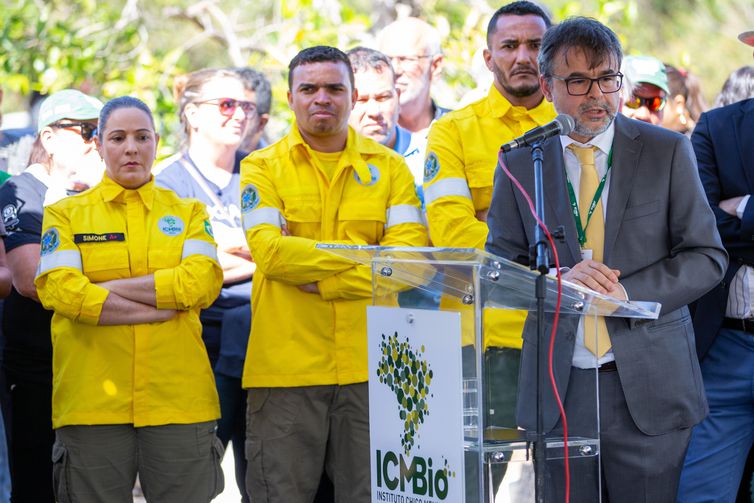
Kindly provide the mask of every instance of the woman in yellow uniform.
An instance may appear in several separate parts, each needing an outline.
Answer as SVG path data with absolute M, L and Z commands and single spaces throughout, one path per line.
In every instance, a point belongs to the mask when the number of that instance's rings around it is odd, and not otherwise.
M 106 174 L 96 187 L 45 208 L 39 271 L 35 281 L 42 304 L 55 312 L 52 320 L 53 370 L 54 483 L 58 502 L 132 502 L 131 491 L 138 472 L 147 502 L 207 503 L 222 490 L 221 450 L 214 431 L 219 408 L 212 372 L 201 337 L 199 310 L 210 305 L 219 293 L 223 278 L 206 209 L 197 200 L 178 198 L 172 191 L 156 187 L 150 173 L 158 140 L 150 110 L 141 100 L 122 96 L 107 103 L 101 111 L 96 145 L 106 167 Z

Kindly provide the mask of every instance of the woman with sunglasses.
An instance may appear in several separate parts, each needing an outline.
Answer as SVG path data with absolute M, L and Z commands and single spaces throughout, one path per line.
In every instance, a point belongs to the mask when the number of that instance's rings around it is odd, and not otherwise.
M 53 94 L 44 101 L 39 110 L 38 134 L 32 149 L 30 164 L 23 173 L 11 177 L 0 189 L 0 209 L 8 234 L 4 239 L 8 262 L 13 276 L 13 289 L 4 303 L 2 326 L 5 344 L 2 360 L 8 394 L 2 406 L 7 430 L 13 502 L 53 502 L 51 453 L 54 439 L 51 420 L 52 367 L 52 353 L 50 329 L 51 312 L 44 309 L 40 303 L 33 281 L 40 258 L 43 208 L 94 183 L 102 176 L 103 166 L 91 137 L 97 126 L 101 102 L 76 90 L 65 90 Z
M 53 367 L 52 419 L 55 430 L 53 481 L 58 503 L 84 502 L 130 503 L 137 473 L 147 501 L 163 503 L 207 503 L 224 488 L 220 460 L 223 453 L 215 432 L 220 409 L 211 368 L 202 340 L 198 313 L 216 298 L 222 283 L 222 272 L 216 257 L 216 247 L 204 205 L 195 200 L 178 198 L 172 191 L 155 186 L 151 172 L 158 140 L 150 110 L 142 101 L 128 96 L 112 99 L 102 108 L 95 142 L 107 169 L 100 183 L 88 191 L 45 207 L 40 262 L 35 282 L 42 304 L 54 311 L 51 327 L 54 354 Z
M 246 395 L 240 384 L 251 322 L 250 292 L 255 265 L 250 256 L 241 225 L 239 163 L 243 155 L 237 151 L 249 128 L 260 128 L 260 118 L 256 111 L 254 92 L 246 88 L 240 75 L 232 69 L 204 69 L 184 76 L 177 81 L 174 88 L 184 135 L 181 152 L 156 178 L 157 184 L 173 190 L 181 198 L 197 198 L 207 206 L 214 235 L 218 245 L 218 257 L 224 273 L 223 289 L 214 304 L 201 312 L 202 334 L 214 371 L 221 407 L 221 418 L 218 425 L 218 436 L 226 447 L 230 440 L 233 444 L 237 483 L 244 502 L 249 501 L 245 488 L 246 459 L 244 454 Z

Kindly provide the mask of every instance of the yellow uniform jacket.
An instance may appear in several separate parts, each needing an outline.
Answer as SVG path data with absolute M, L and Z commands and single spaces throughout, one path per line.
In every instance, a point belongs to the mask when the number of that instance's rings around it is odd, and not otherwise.
M 500 146 L 533 128 L 550 122 L 557 115 L 552 104 L 543 99 L 538 106 L 530 110 L 513 105 L 492 85 L 487 96 L 460 109 L 447 114 L 433 124 L 429 133 L 424 174 L 424 194 L 430 235 L 434 246 L 483 249 L 487 238 L 486 212 L 489 208 L 492 195 L 494 175 Z M 487 313 L 484 327 L 491 326 L 492 330 L 485 329 L 485 346 L 521 347 L 520 334 L 525 313 L 509 313 L 513 316 L 505 316 L 501 313 Z M 443 299 L 442 306 L 450 307 L 449 300 Z M 464 333 L 465 342 L 470 343 L 468 333 Z
M 241 163 L 241 206 L 243 224 L 250 250 L 257 266 L 252 293 L 253 319 L 243 378 L 243 387 L 280 387 L 354 383 L 367 381 L 366 306 L 371 303 L 372 288 L 370 267 L 358 264 L 314 247 L 319 243 L 397 246 L 426 246 L 427 236 L 414 186 L 414 179 L 401 156 L 371 140 L 356 134 L 350 127 L 347 143 L 331 179 L 319 165 L 294 124 L 286 137 L 265 149 L 253 153 Z M 302 292 L 296 286 L 316 282 L 320 294 Z
M 154 186 L 153 180 L 136 190 L 127 190 L 105 176 L 100 184 L 85 192 L 62 200 L 45 208 L 40 266 L 35 281 L 42 304 L 55 312 L 51 326 L 53 350 L 53 426 L 107 424 L 132 424 L 137 427 L 144 426 L 208 421 L 219 417 L 219 405 L 212 372 L 201 336 L 199 310 L 210 305 L 219 293 L 223 276 L 216 258 L 216 249 L 205 207 L 194 199 L 179 199 L 172 191 Z M 108 291 L 95 283 L 110 280 L 142 276 L 154 273 L 157 308 L 181 310 L 177 316 L 167 322 L 129 325 L 97 326 Z

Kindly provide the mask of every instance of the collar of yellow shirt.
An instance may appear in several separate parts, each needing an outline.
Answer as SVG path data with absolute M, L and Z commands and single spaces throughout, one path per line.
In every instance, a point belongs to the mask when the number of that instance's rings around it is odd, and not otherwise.
M 102 197 L 105 202 L 110 202 L 114 200 L 118 202 L 124 202 L 125 193 L 130 190 L 123 187 L 112 180 L 105 174 L 100 184 Z M 141 200 L 148 210 L 151 210 L 154 197 L 154 176 L 149 179 L 151 180 L 134 191 L 139 195 Z

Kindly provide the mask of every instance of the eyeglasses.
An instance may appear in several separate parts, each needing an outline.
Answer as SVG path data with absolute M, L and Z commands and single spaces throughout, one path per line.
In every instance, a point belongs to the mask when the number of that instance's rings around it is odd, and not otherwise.
M 623 104 L 630 109 L 638 109 L 645 106 L 650 112 L 658 112 L 664 109 L 666 102 L 666 97 L 652 97 L 648 98 L 633 96 L 630 98 Z
M 256 106 L 253 102 L 228 98 L 216 98 L 207 100 L 193 102 L 196 104 L 211 104 L 217 106 L 221 115 L 228 117 L 232 117 L 239 106 L 247 117 L 253 115 L 256 111 Z
M 622 85 L 623 73 L 617 73 L 615 74 L 605 75 L 594 79 L 586 77 L 563 77 L 552 75 L 549 77 L 565 82 L 568 93 L 573 96 L 581 96 L 589 94 L 595 81 L 602 93 L 607 94 L 614 93 L 620 90 Z
M 431 58 L 431 55 L 420 55 L 416 56 L 390 56 L 389 58 L 394 68 L 401 67 L 405 65 L 417 65 L 422 59 Z
M 82 138 L 85 142 L 90 142 L 97 133 L 97 126 L 90 123 L 82 122 L 62 122 L 60 123 L 56 123 L 50 124 L 50 127 L 61 129 L 74 128 L 80 128 L 80 134 Z

